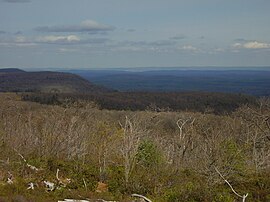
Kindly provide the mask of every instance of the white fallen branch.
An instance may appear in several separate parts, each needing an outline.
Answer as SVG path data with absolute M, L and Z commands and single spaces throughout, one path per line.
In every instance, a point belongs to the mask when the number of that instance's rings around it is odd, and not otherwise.
M 87 200 L 82 200 L 72 199 L 65 199 L 62 201 L 59 200 L 58 202 L 91 202 Z
M 38 171 L 40 170 L 38 168 L 27 163 L 27 168 L 28 166 L 31 170 Z
M 59 182 L 60 181 L 59 176 L 59 171 L 61 170 L 57 169 L 56 174 L 56 178 Z
M 9 175 L 7 179 L 7 183 L 9 184 L 13 184 L 14 183 L 13 178 L 12 172 L 11 174 L 8 170 L 8 175 Z
M 242 202 L 246 202 L 245 201 L 248 195 L 248 193 L 244 194 L 243 196 L 239 194 L 234 190 L 232 186 L 224 177 L 215 166 L 216 173 L 217 172 L 220 176 L 228 185 L 231 189 L 234 194 L 239 197 L 242 198 Z
M 31 170 L 38 171 L 41 170 L 36 167 L 28 163 L 27 161 L 22 154 L 20 154 L 15 148 L 14 150 L 22 159 L 26 164 L 28 168 L 29 167 Z
M 109 201 L 102 199 L 97 199 L 93 201 L 97 202 L 95 201 L 108 202 L 119 202 L 117 201 Z
M 71 183 L 71 179 L 69 178 L 64 178 L 66 179 L 62 178 L 64 179 L 59 178 L 59 171 L 61 170 L 57 169 L 56 175 L 56 179 L 57 179 L 59 185 L 63 187 L 66 187 L 67 185 L 67 184 Z
M 83 181 L 86 191 L 88 190 L 87 187 L 87 185 L 85 179 L 83 177 Z
M 72 199 L 65 199 L 63 200 L 58 200 L 58 202 L 89 202 L 93 201 L 98 202 L 96 201 L 105 202 L 118 202 L 116 201 L 107 201 L 103 199 L 96 199 L 90 200 L 92 199 L 86 200 Z
M 31 190 L 29 189 L 34 190 L 34 183 L 30 182 L 28 185 L 28 186 L 27 190 Z
M 48 191 L 53 191 L 55 188 L 55 184 L 52 182 L 47 181 L 43 181 L 43 182 L 45 185 Z
M 133 194 L 130 196 L 134 197 L 138 197 L 143 199 L 147 202 L 153 202 L 151 200 L 146 197 L 142 195 L 137 194 Z
M 8 178 L 7 181 L 8 184 L 13 184 L 14 183 L 12 179 L 10 178 Z

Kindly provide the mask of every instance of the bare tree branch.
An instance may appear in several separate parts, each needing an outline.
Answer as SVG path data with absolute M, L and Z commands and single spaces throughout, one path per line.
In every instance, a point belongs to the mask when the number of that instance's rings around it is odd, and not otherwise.
M 26 164 L 28 168 L 29 167 L 31 170 L 37 171 L 41 170 L 39 169 L 38 168 L 34 166 L 29 164 L 28 162 L 27 164 L 27 161 L 22 154 L 20 154 L 15 148 L 14 150 L 22 159 Z
M 142 195 L 137 194 L 133 194 L 130 196 L 134 197 L 138 197 L 143 199 L 147 202 L 153 202 L 151 200 L 146 197 Z
M 216 173 L 217 172 L 220 176 L 228 185 L 231 189 L 235 195 L 243 199 L 242 201 L 245 202 L 246 197 L 247 199 L 248 193 L 243 195 L 244 196 L 242 196 L 235 191 L 232 186 L 224 177 L 215 166 Z

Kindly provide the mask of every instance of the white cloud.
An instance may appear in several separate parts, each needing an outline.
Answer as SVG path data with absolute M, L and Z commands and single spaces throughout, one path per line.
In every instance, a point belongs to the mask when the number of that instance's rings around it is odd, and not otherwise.
M 177 48 L 180 50 L 188 51 L 195 52 L 199 51 L 199 49 L 191 45 L 184 45 L 184 46 Z
M 270 48 L 270 44 L 268 43 L 264 43 L 256 41 L 248 41 L 250 42 L 241 43 L 237 43 L 233 44 L 233 48 L 240 49 L 266 49 Z
M 244 46 L 240 43 L 235 43 L 231 46 L 233 46 L 233 48 L 242 48 Z
M 18 43 L 26 43 L 27 42 L 26 38 L 22 36 L 19 36 L 15 38 L 15 42 Z
M 32 46 L 41 44 L 60 45 L 90 45 L 88 44 L 95 45 L 99 45 L 99 44 L 103 45 L 108 42 L 109 42 L 109 40 L 105 38 L 80 38 L 79 36 L 75 35 L 48 35 L 46 36 L 41 36 L 31 37 L 19 36 L 7 38 L 0 38 L 0 46 L 10 47 L 15 46 Z
M 14 47 L 12 46 L 19 47 L 31 47 L 36 45 L 37 44 L 33 42 L 28 40 L 26 37 L 21 36 L 17 36 L 17 37 L 10 39 L 5 39 L 0 40 L 0 46 L 9 47 Z
M 68 52 L 77 52 L 78 50 L 77 49 L 63 48 L 59 48 L 59 50 L 58 48 L 59 52 L 65 53 Z
M 270 44 L 257 42 L 258 41 L 253 41 L 255 42 L 249 42 L 244 44 L 244 48 L 253 49 L 259 49 L 266 48 L 270 48 Z
M 50 35 L 52 36 L 45 36 L 37 38 L 37 42 L 46 43 L 68 43 L 79 42 L 80 40 L 80 38 L 79 37 L 75 35 L 61 36 L 56 36 Z
M 182 49 L 185 50 L 190 50 L 194 51 L 199 50 L 197 48 L 190 45 L 185 45 L 187 46 L 183 46 Z

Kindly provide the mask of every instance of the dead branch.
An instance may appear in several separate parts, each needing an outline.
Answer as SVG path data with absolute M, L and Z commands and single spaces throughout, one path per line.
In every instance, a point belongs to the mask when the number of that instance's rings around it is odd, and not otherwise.
M 60 181 L 59 176 L 59 171 L 61 170 L 57 169 L 56 175 L 56 179 L 59 181 Z
M 138 197 L 143 199 L 147 202 L 153 202 L 151 200 L 146 197 L 142 195 L 137 194 L 133 194 L 130 196 L 134 197 Z
M 68 183 L 69 184 L 71 181 L 71 180 L 72 179 L 68 178 L 63 179 L 59 178 L 59 171 L 61 170 L 57 169 L 56 175 L 56 179 L 57 179 L 59 185 L 63 187 L 66 187 Z
M 28 163 L 27 161 L 22 154 L 20 154 L 15 148 L 14 150 L 22 159 L 26 164 L 28 168 L 29 167 L 31 170 L 38 171 L 41 170 L 36 167 Z
M 47 189 L 47 191 L 54 191 L 55 189 L 55 184 L 52 182 L 47 181 L 43 181 L 43 182 L 45 185 Z
M 83 181 L 86 191 L 88 191 L 87 185 L 85 179 L 83 177 Z
M 179 119 L 179 121 L 178 119 L 176 123 L 179 129 L 179 134 L 180 140 L 184 139 L 183 134 L 183 128 L 185 124 L 189 121 L 189 119 L 183 120 L 184 119 Z M 180 124 L 181 122 L 181 126 Z
M 118 202 L 116 201 L 109 201 L 102 199 L 96 199 L 90 200 L 92 199 L 87 200 L 83 200 L 71 199 L 63 199 L 65 200 L 60 200 L 57 202 L 89 202 L 93 201 L 108 202 Z
M 14 182 L 14 178 L 12 174 L 12 172 L 11 174 L 8 170 L 8 175 L 9 175 L 7 179 L 7 183 L 9 184 L 13 184 Z
M 35 186 L 33 182 L 30 182 L 28 185 L 27 191 L 28 190 L 34 190 L 34 186 Z
M 91 202 L 88 200 L 83 200 L 69 199 L 64 199 L 63 201 L 61 200 L 62 201 L 59 200 L 58 202 Z
M 248 193 L 243 195 L 244 196 L 242 196 L 235 191 L 232 186 L 224 177 L 215 166 L 216 173 L 217 172 L 220 176 L 228 185 L 231 189 L 235 195 L 243 199 L 242 201 L 245 202 L 246 199 L 248 195 Z

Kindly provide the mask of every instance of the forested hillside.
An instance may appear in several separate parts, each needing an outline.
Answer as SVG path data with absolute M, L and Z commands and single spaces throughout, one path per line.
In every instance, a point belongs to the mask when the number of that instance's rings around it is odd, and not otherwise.
M 94 93 L 107 92 L 112 91 L 100 86 L 95 85 L 77 75 L 69 73 L 55 72 L 44 71 L 38 72 L 29 72 L 23 71 L 19 69 L 1 69 L 0 74 L 0 92 L 46 92 L 69 93 Z

